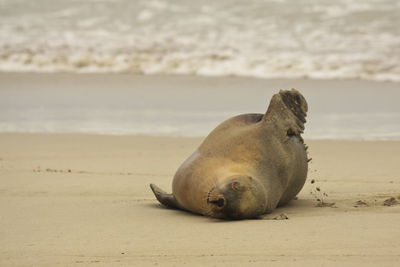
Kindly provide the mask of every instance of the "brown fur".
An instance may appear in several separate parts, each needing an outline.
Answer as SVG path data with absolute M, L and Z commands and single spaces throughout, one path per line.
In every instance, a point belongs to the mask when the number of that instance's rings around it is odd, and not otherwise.
M 307 110 L 307 104 L 303 96 L 296 89 L 289 91 L 281 91 L 273 96 L 266 114 L 247 114 L 236 116 L 224 122 L 211 132 L 196 151 L 184 162 L 175 174 L 172 187 L 172 194 L 168 194 L 151 184 L 153 191 L 161 203 L 170 207 L 178 208 L 217 218 L 234 219 L 254 218 L 263 214 L 270 212 L 279 205 L 284 205 L 296 196 L 303 186 L 307 175 L 308 166 L 305 146 L 301 134 L 304 129 L 305 118 Z

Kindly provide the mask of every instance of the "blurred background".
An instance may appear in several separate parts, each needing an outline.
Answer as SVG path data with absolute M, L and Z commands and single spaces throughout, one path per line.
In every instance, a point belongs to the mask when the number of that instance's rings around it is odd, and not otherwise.
M 0 0 L 0 69 L 3 73 L 0 85 L 0 132 L 65 132 L 182 135 L 205 135 L 220 121 L 239 112 L 264 112 L 273 90 L 296 88 L 303 90 L 313 87 L 322 87 L 325 95 L 315 96 L 315 91 L 305 94 L 311 101 L 309 132 L 305 132 L 312 138 L 400 139 L 400 111 L 395 100 L 398 95 L 400 78 L 400 0 L 298 0 L 253 0 L 241 1 L 229 0 L 177 1 L 159 0 Z M 165 76 L 173 74 L 206 77 L 260 77 L 264 82 L 231 78 L 221 83 L 216 79 L 207 78 L 206 82 L 198 80 L 163 80 Z M 99 80 L 100 75 L 82 76 L 99 73 L 103 75 L 151 75 L 151 79 L 128 79 L 129 84 L 118 82 L 124 78 Z M 306 83 L 302 89 L 294 79 L 319 80 L 357 80 L 361 83 Z M 237 93 L 248 105 L 231 104 L 233 100 L 229 98 L 234 90 L 248 93 Z M 185 95 L 182 88 L 195 88 L 200 92 Z M 79 78 L 63 77 L 59 73 L 80 73 Z M 47 73 L 42 80 L 31 77 L 32 73 Z M 146 93 L 159 98 L 147 97 L 147 102 L 138 96 Z M 337 95 L 344 85 L 347 89 L 347 95 Z M 11 76 L 6 73 L 30 73 L 26 76 Z M 268 85 L 272 78 L 283 81 Z M 203 104 L 194 109 L 200 98 Z M 60 100 L 61 91 L 65 100 Z M 157 126 L 148 122 L 157 122 Z
M 7 71 L 27 71 L 122 72 L 152 74 L 193 74 L 219 76 L 224 75 L 238 75 L 268 78 L 296 78 L 300 77 L 321 78 L 357 78 L 380 80 L 400 81 L 400 2 L 396 0 L 339 0 L 335 1 L 321 0 L 249 0 L 245 1 L 225 0 L 218 1 L 208 0 L 196 1 L 180 0 L 174 1 L 160 0 L 0 0 L 0 69 Z

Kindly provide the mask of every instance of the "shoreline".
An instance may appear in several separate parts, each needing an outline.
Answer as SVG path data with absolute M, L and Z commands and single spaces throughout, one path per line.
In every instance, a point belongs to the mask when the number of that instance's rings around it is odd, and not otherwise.
M 345 78 L 347 77 L 339 78 L 331 78 L 309 77 L 306 76 L 302 77 L 278 77 L 268 77 L 244 75 L 208 75 L 204 74 L 166 73 L 165 74 L 161 73 L 148 74 L 144 73 L 129 72 L 123 71 L 119 72 L 115 71 L 101 71 L 97 72 L 93 71 L 82 72 L 76 71 L 33 71 L 29 70 L 23 71 L 15 71 L 1 70 L 0 68 L 0 75 L 32 75 L 36 76 L 45 75 L 61 75 L 66 76 L 70 75 L 91 76 L 122 76 L 139 77 L 160 78 L 164 78 L 168 77 L 172 78 L 183 77 L 189 77 L 201 79 L 240 79 L 257 80 L 272 81 L 293 80 L 297 81 L 301 80 L 308 81 L 327 81 L 360 82 L 387 83 L 400 84 L 400 80 L 377 80 L 366 78 Z
M 202 136 L 194 136 L 172 135 L 144 134 L 132 134 L 128 133 L 124 134 L 118 133 L 102 133 L 80 132 L 0 132 L 0 136 L 3 135 L 31 135 L 46 136 L 44 135 L 53 136 L 76 136 L 99 137 L 111 137 L 132 138 L 156 138 L 186 139 L 194 139 L 201 140 L 205 139 L 208 135 Z M 315 138 L 308 138 L 303 141 L 308 142 L 332 142 L 355 143 L 388 143 L 392 142 L 395 143 L 400 142 L 400 140 L 396 139 L 351 139 Z
M 151 74 L 128 72 L 85 72 L 63 71 L 12 71 L 0 70 L 0 76 L 18 76 L 22 75 L 35 76 L 50 76 L 54 75 L 59 76 L 115 76 L 139 78 L 141 77 L 153 79 L 162 78 L 168 78 L 172 79 L 176 78 L 189 79 L 211 79 L 218 80 L 216 79 L 224 80 L 228 79 L 245 80 L 277 81 L 299 81 L 334 82 L 362 82 L 369 83 L 367 82 L 383 84 L 385 83 L 392 84 L 400 84 L 400 81 L 392 80 L 375 80 L 364 78 L 329 78 L 307 77 L 276 77 L 272 78 L 253 76 L 229 75 L 214 75 L 192 74 L 157 73 Z
M 300 90 L 308 101 L 309 109 L 305 134 L 305 139 L 400 140 L 400 109 L 396 100 L 400 98 L 400 83 L 353 80 L 324 80 L 286 79 L 268 80 L 251 78 L 231 77 L 161 76 L 150 76 L 123 74 L 40 74 L 18 73 L 0 73 L 0 132 L 54 132 L 116 134 L 139 134 L 161 136 L 205 136 L 220 123 L 230 117 L 245 113 L 264 113 L 273 94 L 282 89 L 296 88 Z

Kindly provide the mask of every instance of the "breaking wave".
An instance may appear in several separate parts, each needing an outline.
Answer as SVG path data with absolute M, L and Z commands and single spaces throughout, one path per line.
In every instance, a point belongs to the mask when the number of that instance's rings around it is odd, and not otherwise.
M 288 0 L 242 1 L 227 0 L 215 1 L 207 0 L 199 2 L 188 1 L 146 0 L 133 1 L 123 0 L 101 1 L 38 0 L 34 2 L 26 0 L 2 0 L 0 4 L 0 71 L 60 72 L 107 72 L 153 74 L 183 74 L 221 76 L 232 75 L 268 78 L 356 78 L 400 82 L 400 2 L 393 0 L 377 0 L 355 1 L 351 0 L 325 1 L 292 1 Z

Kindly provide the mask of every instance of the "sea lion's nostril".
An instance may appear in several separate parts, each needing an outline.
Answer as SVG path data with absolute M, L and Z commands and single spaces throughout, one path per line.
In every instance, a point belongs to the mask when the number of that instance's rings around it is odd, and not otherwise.
M 210 201 L 208 202 L 216 205 L 219 207 L 223 207 L 225 202 L 226 201 L 222 198 L 220 198 L 217 200 Z
M 220 207 L 224 206 L 224 202 L 225 202 L 223 198 L 219 198 L 217 201 L 216 205 L 219 207 Z

